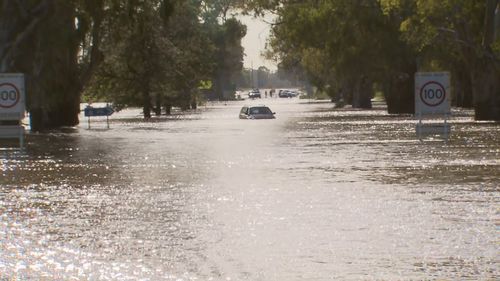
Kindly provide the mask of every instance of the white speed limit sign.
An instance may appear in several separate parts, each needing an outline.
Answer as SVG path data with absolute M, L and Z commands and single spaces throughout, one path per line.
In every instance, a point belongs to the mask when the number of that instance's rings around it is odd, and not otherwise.
M 19 120 L 24 118 L 25 108 L 25 99 L 24 78 L 24 74 L 16 74 L 0 73 L 0 120 Z
M 450 102 L 450 76 L 448 72 L 419 72 L 415 74 L 415 111 L 416 115 L 439 114 L 449 114 L 451 109 Z

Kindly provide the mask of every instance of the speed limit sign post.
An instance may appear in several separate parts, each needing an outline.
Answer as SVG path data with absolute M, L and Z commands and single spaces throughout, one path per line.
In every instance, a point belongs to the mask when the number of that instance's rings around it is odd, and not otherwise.
M 449 72 L 419 72 L 415 74 L 415 115 L 419 121 L 416 128 L 417 135 L 421 140 L 423 135 L 438 134 L 443 135 L 447 140 L 450 132 L 450 127 L 447 121 L 451 113 L 451 101 L 450 96 L 451 92 L 450 85 L 450 76 Z M 424 119 L 435 119 L 437 118 L 442 118 L 444 122 L 440 123 L 425 124 L 421 121 Z
M 21 124 L 21 120 L 25 117 L 25 96 L 24 75 L 19 73 L 0 73 L 0 138 L 19 138 L 20 146 L 23 147 L 24 128 Z

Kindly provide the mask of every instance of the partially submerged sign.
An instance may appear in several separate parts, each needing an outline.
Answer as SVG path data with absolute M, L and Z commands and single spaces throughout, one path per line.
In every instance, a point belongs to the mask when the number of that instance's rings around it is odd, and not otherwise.
M 109 116 L 113 114 L 114 112 L 114 111 L 109 105 L 105 107 L 97 107 L 87 106 L 84 110 L 84 114 L 86 117 L 97 116 Z
M 22 126 L 11 125 L 9 126 L 0 126 L 0 139 L 19 139 L 19 144 L 21 148 L 23 147 L 24 143 L 24 127 Z
M 443 123 L 433 123 L 427 124 L 421 123 L 417 123 L 416 130 L 416 132 L 418 136 L 434 135 L 441 135 L 447 138 L 451 131 L 450 126 L 447 122 Z
M 415 114 L 419 121 L 416 126 L 416 133 L 420 140 L 424 135 L 438 135 L 442 136 L 447 140 L 451 130 L 447 120 L 451 113 L 451 107 L 450 98 L 451 94 L 450 89 L 450 76 L 449 72 L 419 72 L 415 74 Z M 425 124 L 421 121 L 426 117 L 435 118 L 443 117 L 443 123 L 437 123 Z
M 20 120 L 24 118 L 25 114 L 25 97 L 24 76 L 23 74 L 15 73 L 0 73 L 0 120 Z
M 24 140 L 24 128 L 21 124 L 21 120 L 25 117 L 25 96 L 24 75 L 20 73 L 0 73 L 0 139 L 14 139 L 18 137 L 20 148 L 23 148 Z
M 88 128 L 90 129 L 91 124 L 90 123 L 90 117 L 106 116 L 107 125 L 107 128 L 109 128 L 109 116 L 113 114 L 114 112 L 113 108 L 111 106 L 107 105 L 104 107 L 94 107 L 89 105 L 84 108 L 84 116 L 89 118 L 88 119 Z

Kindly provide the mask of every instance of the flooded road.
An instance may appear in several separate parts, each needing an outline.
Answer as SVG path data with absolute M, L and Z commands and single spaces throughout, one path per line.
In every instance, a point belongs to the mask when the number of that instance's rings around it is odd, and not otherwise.
M 90 131 L 82 115 L 80 127 L 46 134 L 27 135 L 27 149 L 23 152 L 0 151 L 0 280 L 345 280 L 413 280 L 430 279 L 499 280 L 500 182 L 500 124 L 472 122 L 470 112 L 456 111 L 452 120 L 452 136 L 448 143 L 438 140 L 417 141 L 415 135 L 415 122 L 411 117 L 390 116 L 380 107 L 365 112 L 348 109 L 334 110 L 331 103 L 310 103 L 296 99 L 263 100 L 254 103 L 266 103 L 276 114 L 276 120 L 238 120 L 238 112 L 244 102 L 209 105 L 195 112 L 142 122 L 139 109 L 123 111 L 111 116 L 111 129 L 107 130 L 104 119 L 94 119 Z

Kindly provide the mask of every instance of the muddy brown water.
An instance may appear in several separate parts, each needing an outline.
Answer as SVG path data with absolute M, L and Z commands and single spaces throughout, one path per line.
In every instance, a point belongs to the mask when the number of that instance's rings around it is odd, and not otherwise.
M 415 138 L 415 120 L 410 116 L 389 116 L 383 107 L 363 111 L 348 109 L 334 110 L 332 104 L 292 99 L 263 99 L 258 101 L 246 101 L 210 104 L 194 112 L 142 121 L 139 110 L 130 109 L 113 114 L 109 131 L 103 118 L 93 118 L 90 131 L 83 116 L 78 127 L 41 134 L 28 134 L 26 149 L 22 152 L 0 150 L 0 280 L 367 280 L 413 280 L 430 279 L 499 280 L 500 123 L 474 122 L 470 112 L 456 109 L 451 120 L 452 134 L 447 143 L 437 138 L 429 138 L 422 142 Z M 238 120 L 239 110 L 244 103 L 264 103 L 276 112 L 276 120 Z

